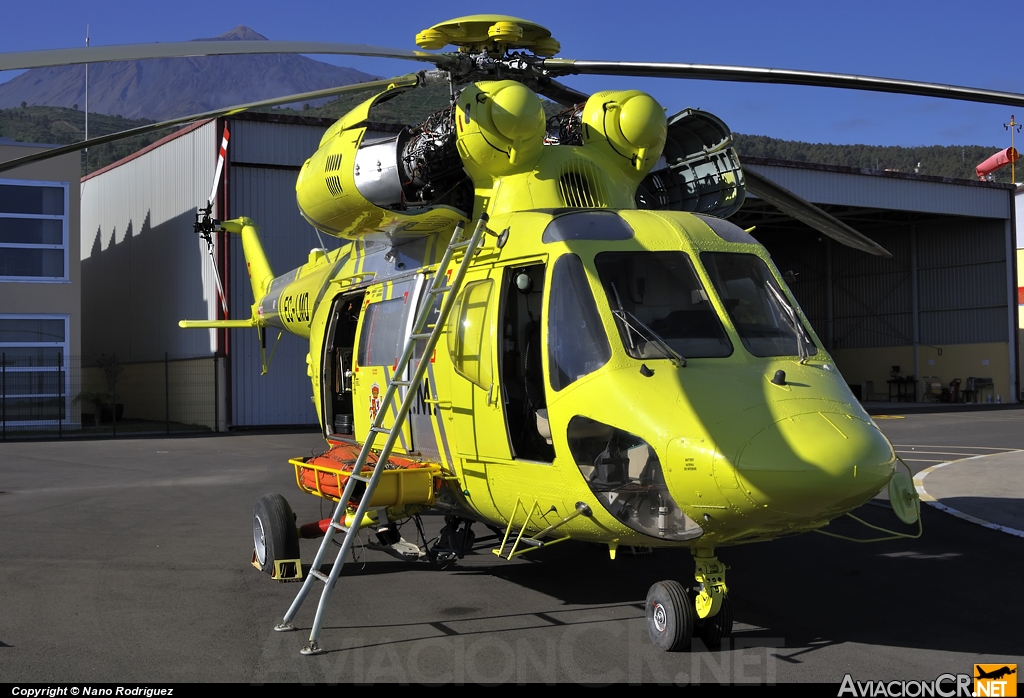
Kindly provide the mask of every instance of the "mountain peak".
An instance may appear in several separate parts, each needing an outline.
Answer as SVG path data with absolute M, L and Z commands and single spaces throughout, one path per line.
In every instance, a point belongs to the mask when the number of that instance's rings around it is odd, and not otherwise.
M 195 39 L 195 41 L 232 40 L 261 40 L 265 41 L 269 39 L 247 26 L 240 25 L 225 33 L 215 37 L 207 38 Z

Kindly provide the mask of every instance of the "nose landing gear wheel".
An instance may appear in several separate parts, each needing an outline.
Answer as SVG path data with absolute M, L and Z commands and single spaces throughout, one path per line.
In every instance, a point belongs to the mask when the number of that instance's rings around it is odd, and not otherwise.
M 300 556 L 299 543 L 294 514 L 285 498 L 279 494 L 267 494 L 260 498 L 254 506 L 253 525 L 254 546 L 257 561 L 264 572 L 273 575 L 275 570 L 275 560 L 297 560 Z
M 710 649 L 720 649 L 723 639 L 732 636 L 733 614 L 729 597 L 725 594 L 718 612 L 715 616 L 697 620 L 695 630 L 702 642 Z
M 679 582 L 669 580 L 655 583 L 648 592 L 646 603 L 646 616 L 648 632 L 651 640 L 659 649 L 672 652 L 689 650 L 693 634 L 695 622 L 695 610 L 685 589 Z

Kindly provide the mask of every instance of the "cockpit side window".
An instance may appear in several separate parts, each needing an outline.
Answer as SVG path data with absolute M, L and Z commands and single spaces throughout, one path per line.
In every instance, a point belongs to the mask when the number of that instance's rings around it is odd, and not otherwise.
M 601 368 L 611 358 L 611 351 L 583 265 L 579 257 L 573 254 L 566 254 L 558 259 L 553 268 L 550 288 L 548 310 L 548 357 L 550 382 L 553 389 L 559 391 L 581 378 Z

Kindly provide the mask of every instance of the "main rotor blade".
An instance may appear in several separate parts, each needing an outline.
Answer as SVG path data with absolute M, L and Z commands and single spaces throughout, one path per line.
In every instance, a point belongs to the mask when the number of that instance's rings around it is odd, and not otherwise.
M 186 123 L 234 114 L 253 109 L 274 106 L 349 93 L 379 89 L 384 89 L 391 85 L 398 87 L 414 87 L 418 82 L 418 77 L 415 73 L 395 78 L 373 81 L 297 94 L 209 111 L 146 125 L 68 145 L 50 149 L 12 160 L 0 162 L 0 173 L 17 167 L 129 137 L 143 134 Z
M 771 204 L 783 212 L 845 245 L 878 256 L 891 258 L 892 254 L 876 243 L 843 222 L 773 181 L 753 171 L 749 168 L 744 168 L 745 183 L 749 192 Z
M 326 42 L 270 41 L 256 40 L 226 41 L 201 40 L 197 41 L 145 44 L 102 46 L 45 50 L 0 54 L 0 70 L 25 69 L 100 62 L 221 55 L 279 54 L 317 54 L 352 55 L 413 60 L 439 64 L 449 58 L 420 51 L 386 48 L 357 44 L 342 44 Z
M 653 77 L 799 85 L 853 89 L 943 98 L 966 101 L 1024 107 L 1024 94 L 1013 93 L 934 83 L 846 74 L 767 68 L 680 63 L 619 62 L 589 61 L 551 58 L 543 61 L 543 67 L 554 75 L 585 74 L 644 77 Z
M 548 78 L 543 80 L 539 80 L 534 88 L 536 92 L 558 104 L 565 107 L 572 107 L 587 101 L 590 95 L 580 92 L 561 83 L 552 79 Z

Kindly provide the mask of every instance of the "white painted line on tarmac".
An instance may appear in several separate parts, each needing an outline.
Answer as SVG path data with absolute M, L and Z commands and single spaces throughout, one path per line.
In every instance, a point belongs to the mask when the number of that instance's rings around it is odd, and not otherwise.
M 952 455 L 964 457 L 970 456 L 989 455 L 1000 455 L 998 454 L 983 454 L 967 452 L 945 451 L 931 451 L 914 449 L 912 450 L 903 452 L 915 455 Z M 938 463 L 942 459 L 936 459 Z
M 930 473 L 938 469 L 954 463 L 961 463 L 965 461 L 983 458 L 999 454 L 985 454 L 943 463 L 924 469 L 914 476 L 913 481 L 921 500 L 931 506 L 954 516 L 990 529 L 1003 532 L 1019 537 L 1024 538 L 1024 531 L 993 523 L 965 513 L 943 504 L 926 492 L 923 485 L 924 478 Z
M 987 450 L 1007 452 L 1013 452 L 1021 449 L 1012 448 L 969 446 L 942 445 L 906 444 L 892 444 L 897 448 L 946 448 L 964 450 Z

